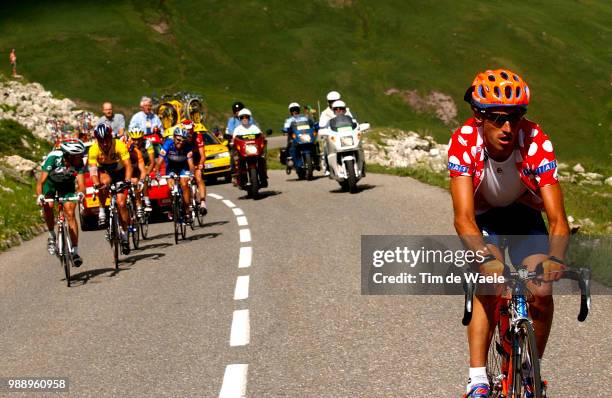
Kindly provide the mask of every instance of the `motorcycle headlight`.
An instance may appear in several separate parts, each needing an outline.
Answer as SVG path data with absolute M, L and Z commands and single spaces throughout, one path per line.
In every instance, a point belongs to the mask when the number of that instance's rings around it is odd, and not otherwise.
M 217 154 L 213 157 L 216 159 L 226 158 L 230 157 L 230 156 L 229 152 L 222 152 Z
M 246 149 L 245 149 L 247 154 L 251 155 L 255 155 L 258 153 L 258 149 L 256 145 L 252 145 L 252 144 L 250 145 L 246 145 Z
M 300 142 L 306 143 L 310 143 L 311 142 L 311 138 L 309 134 L 301 134 L 300 137 Z
M 354 141 L 352 136 L 342 136 L 340 141 L 342 146 L 350 146 L 354 145 Z

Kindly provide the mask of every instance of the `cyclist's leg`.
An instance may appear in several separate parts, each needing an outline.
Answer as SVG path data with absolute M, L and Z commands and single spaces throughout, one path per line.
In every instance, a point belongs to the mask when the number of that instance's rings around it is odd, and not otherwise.
M 521 221 L 521 228 L 515 231 L 510 241 L 509 250 L 510 257 L 513 264 L 523 264 L 531 271 L 535 270 L 537 265 L 548 258 L 549 238 L 545 223 L 540 212 L 523 205 L 515 205 L 514 210 L 514 216 Z M 550 332 L 553 319 L 554 309 L 553 291 L 552 282 L 538 284 L 528 283 L 528 288 L 534 296 L 534 301 L 530 303 L 529 308 L 530 317 L 533 321 L 539 356 L 543 355 Z
M 45 202 L 42 207 L 45 220 L 49 232 L 54 236 L 54 228 L 55 224 L 54 213 L 54 203 L 49 203 Z M 56 190 L 55 184 L 53 184 L 48 178 L 44 183 L 42 192 L 46 199 L 50 199 L 54 198 Z
M 73 246 L 78 246 L 78 226 L 77 221 L 75 215 L 76 203 L 72 202 L 64 202 L 64 211 L 66 218 L 68 222 L 70 238 Z
M 182 191 L 183 201 L 186 209 L 189 208 L 190 204 L 191 192 L 189 188 L 189 182 L 191 177 L 184 175 L 184 171 L 185 172 L 189 170 L 183 170 L 180 175 L 181 175 L 180 180 L 179 180 Z
M 117 203 L 119 214 L 120 224 L 124 232 L 127 230 L 129 216 L 128 211 L 126 205 L 126 197 L 125 192 L 121 192 L 117 194 Z M 113 172 L 111 176 L 113 182 L 119 183 L 125 180 L 125 169 L 120 169 Z
M 99 169 L 98 168 L 100 184 L 104 185 L 106 188 L 99 190 L 98 196 L 99 202 L 99 206 L 98 221 L 99 225 L 103 225 L 106 220 L 106 204 L 108 196 L 108 191 L 107 187 L 112 183 L 111 175 L 107 171 Z
M 206 190 L 204 178 L 204 173 L 202 169 L 197 168 L 195 171 L 195 177 L 198 188 L 198 192 L 201 200 L 201 202 L 205 202 L 206 194 Z

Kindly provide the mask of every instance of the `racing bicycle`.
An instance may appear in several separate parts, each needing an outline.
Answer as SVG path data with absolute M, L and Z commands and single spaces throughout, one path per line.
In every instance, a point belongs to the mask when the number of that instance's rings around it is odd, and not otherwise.
M 490 398 L 542 398 L 546 397 L 546 383 L 541 379 L 539 354 L 537 349 L 533 325 L 532 321 L 529 316 L 529 301 L 533 297 L 526 286 L 527 281 L 542 282 L 543 268 L 541 264 L 536 267 L 535 271 L 529 271 L 524 265 L 519 267 L 514 273 L 506 265 L 504 275 L 506 292 L 500 296 L 495 313 L 495 328 L 493 334 L 493 338 L 488 350 L 486 367 L 491 393 Z M 591 271 L 586 268 L 567 268 L 563 271 L 562 279 L 569 279 L 577 281 L 581 292 L 581 301 L 578 321 L 582 322 L 586 319 L 591 305 L 590 290 Z M 471 283 L 465 283 L 466 290 L 464 312 L 462 323 L 466 326 L 471 322 L 473 299 L 475 286 Z
M 69 232 L 69 228 L 64 211 L 64 202 L 79 202 L 79 196 L 63 197 L 56 194 L 55 199 L 45 199 L 45 203 L 58 203 L 58 210 L 55 224 L 56 228 L 56 241 L 55 254 L 58 258 L 64 270 L 67 286 L 70 287 L 71 283 L 70 268 L 74 266 L 73 255 L 73 248 Z

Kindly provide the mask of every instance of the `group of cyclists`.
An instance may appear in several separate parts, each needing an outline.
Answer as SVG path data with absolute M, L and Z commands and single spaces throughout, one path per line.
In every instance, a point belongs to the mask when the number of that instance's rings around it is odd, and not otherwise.
M 569 232 L 561 188 L 558 183 L 556 161 L 551 141 L 537 124 L 525 118 L 531 94 L 525 81 L 517 74 L 505 68 L 478 73 L 464 96 L 474 114 L 452 134 L 448 151 L 448 165 L 456 231 L 469 249 L 486 253 L 484 260 L 474 266 L 481 274 L 502 275 L 505 271 L 503 247 L 507 248 L 512 263 L 525 265 L 531 270 L 541 264 L 544 268 L 544 284 L 530 286 L 535 298 L 530 305 L 539 353 L 543 354 L 550 331 L 554 308 L 551 282 L 560 278 L 565 267 L 564 258 L 568 243 Z M 189 206 L 188 178 L 193 175 L 198 182 L 202 212 L 206 212 L 204 180 L 201 175 L 205 159 L 201 128 L 188 120 L 164 132 L 160 118 L 152 112 L 152 101 L 143 97 L 140 112 L 133 116 L 126 133 L 107 102 L 103 108 L 104 115 L 94 131 L 95 142 L 89 151 L 88 164 L 95 188 L 99 190 L 101 203 L 105 203 L 105 187 L 115 181 L 143 181 L 144 211 L 150 208 L 145 177 L 165 165 L 167 174 L 171 172 L 181 176 L 185 205 Z M 54 248 L 53 205 L 44 200 L 56 195 L 84 194 L 83 159 L 85 147 L 79 140 L 65 140 L 46 157 L 37 186 L 38 202 L 43 208 L 49 231 L 49 249 Z M 477 294 L 468 331 L 470 359 L 469 377 L 465 398 L 488 398 L 491 392 L 485 366 L 494 326 L 492 322 L 497 300 L 495 295 Z M 250 110 L 239 101 L 232 105 L 233 115 L 228 122 L 226 132 L 233 140 L 236 136 L 261 133 Z M 353 116 L 338 92 L 332 91 L 327 96 L 328 107 L 319 116 L 319 129 L 327 126 L 330 120 L 339 115 Z M 83 262 L 78 254 L 78 235 L 73 203 L 68 203 L 65 208 L 69 221 L 76 266 Z M 314 125 L 312 117 L 302 114 L 299 103 L 293 102 L 288 107 L 290 115 L 282 129 L 286 133 L 293 122 L 305 122 Z M 129 248 L 125 234 L 128 221 L 124 194 L 118 198 L 125 247 Z M 99 214 L 100 224 L 105 222 L 105 213 L 102 209 Z M 542 217 L 542 210 L 547 215 L 549 231 Z M 290 154 L 294 151 L 288 139 L 287 149 Z

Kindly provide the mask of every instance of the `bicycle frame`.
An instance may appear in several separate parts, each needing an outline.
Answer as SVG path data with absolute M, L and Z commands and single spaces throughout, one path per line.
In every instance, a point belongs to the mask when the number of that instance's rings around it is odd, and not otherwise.
M 71 238 L 70 239 L 69 227 L 66 220 L 64 209 L 64 202 L 77 202 L 80 200 L 76 196 L 69 198 L 60 197 L 56 194 L 54 199 L 45 199 L 46 203 L 58 203 L 58 212 L 55 223 L 56 233 L 56 248 L 55 253 L 59 260 L 61 265 L 64 269 L 67 286 L 70 287 L 70 268 L 72 264 L 72 252 L 73 248 Z

